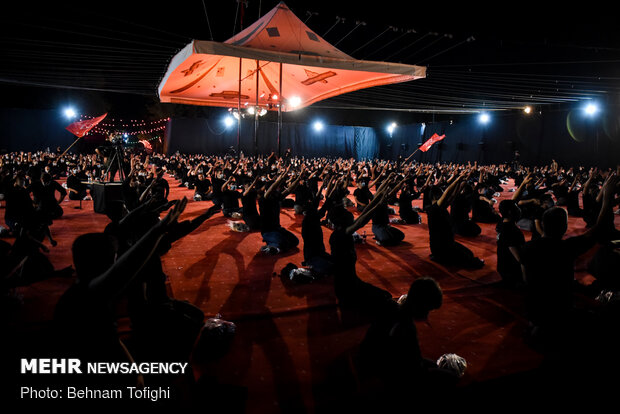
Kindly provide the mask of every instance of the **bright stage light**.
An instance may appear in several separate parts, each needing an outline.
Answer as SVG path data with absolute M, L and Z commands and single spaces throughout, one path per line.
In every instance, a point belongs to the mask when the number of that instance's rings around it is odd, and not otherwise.
M 124 138 L 128 138 L 128 134 L 126 133 L 124 133 L 123 136 Z
M 480 114 L 478 120 L 479 118 L 479 122 L 483 124 L 487 124 L 490 120 L 490 117 L 488 113 L 484 112 Z
M 288 98 L 288 102 L 289 106 L 294 108 L 295 107 L 299 106 L 301 103 L 301 98 L 296 96 L 294 96 L 289 99 Z
M 229 115 L 224 118 L 224 123 L 226 128 L 230 128 L 234 123 L 235 121 L 233 117 Z
M 313 129 L 318 132 L 322 131 L 324 128 L 324 124 L 320 121 L 315 121 L 313 124 Z
M 72 108 L 66 108 L 64 111 L 64 115 L 68 118 L 70 119 L 75 117 L 77 115 L 74 109 Z
M 390 135 L 392 135 L 395 130 L 397 126 L 398 125 L 394 122 L 392 122 L 389 126 L 388 124 L 387 130 Z
M 523 110 L 525 114 L 530 114 L 532 111 L 532 107 L 530 106 L 525 106 Z
M 596 114 L 599 110 L 598 106 L 596 104 L 592 103 L 589 103 L 584 109 L 585 113 L 589 116 L 592 116 Z

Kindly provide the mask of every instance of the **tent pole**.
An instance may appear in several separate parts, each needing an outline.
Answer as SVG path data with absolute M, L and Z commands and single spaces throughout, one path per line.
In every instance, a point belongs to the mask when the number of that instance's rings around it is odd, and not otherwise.
M 242 65 L 242 58 L 239 58 L 239 73 L 238 90 L 237 121 L 237 156 L 240 157 L 240 141 L 241 121 L 241 115 L 240 111 L 241 105 L 241 87 Z
M 278 125 L 277 148 L 277 154 L 279 158 L 281 154 L 281 144 L 282 122 L 282 101 L 283 103 L 282 96 L 282 71 L 283 65 L 281 62 L 279 65 L 280 72 L 279 70 L 279 94 L 278 98 L 279 102 L 278 109 Z
M 258 128 L 259 106 L 259 75 L 260 69 L 259 62 L 257 59 L 256 63 L 257 67 L 256 72 L 256 104 L 254 116 L 254 155 L 256 156 L 258 155 L 257 136 Z

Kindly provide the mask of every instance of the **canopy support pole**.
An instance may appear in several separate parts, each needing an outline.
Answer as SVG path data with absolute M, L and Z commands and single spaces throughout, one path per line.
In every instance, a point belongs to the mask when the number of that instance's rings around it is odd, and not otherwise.
M 241 106 L 241 84 L 242 78 L 241 80 L 242 72 L 242 58 L 239 58 L 239 70 L 238 91 L 237 114 L 237 156 L 240 157 L 240 144 L 241 122 L 241 114 L 240 110 Z
M 256 64 L 257 66 L 255 76 L 256 74 L 256 105 L 254 113 L 254 155 L 257 156 L 258 154 L 257 136 L 258 130 L 259 105 L 259 79 L 260 69 L 259 62 L 257 59 Z
M 282 122 L 282 101 L 283 103 L 282 96 L 282 71 L 283 65 L 281 62 L 279 65 L 279 89 L 278 102 L 279 100 L 278 109 L 278 124 L 277 147 L 277 154 L 279 158 L 281 155 L 281 144 Z

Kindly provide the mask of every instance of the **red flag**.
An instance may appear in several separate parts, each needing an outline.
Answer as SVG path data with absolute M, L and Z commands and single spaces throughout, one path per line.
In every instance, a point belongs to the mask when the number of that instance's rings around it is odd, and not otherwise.
M 145 149 L 153 151 L 152 150 L 152 146 L 149 141 L 145 140 L 141 140 L 138 142 L 142 143 L 145 148 Z
M 100 116 L 89 120 L 77 121 L 73 123 L 66 127 L 66 129 L 78 137 L 82 137 L 85 135 L 100 122 L 108 115 L 106 113 Z
M 421 146 L 419 149 L 424 152 L 428 151 L 431 147 L 434 144 L 444 139 L 445 138 L 445 134 L 440 136 L 435 133 L 423 144 Z

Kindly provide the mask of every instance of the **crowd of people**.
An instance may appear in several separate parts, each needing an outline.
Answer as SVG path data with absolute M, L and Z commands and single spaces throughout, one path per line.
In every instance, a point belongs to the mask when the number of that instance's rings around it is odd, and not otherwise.
M 431 276 L 414 280 L 407 295 L 397 301 L 391 293 L 358 278 L 356 245 L 366 237 L 357 232 L 371 221 L 374 242 L 382 249 L 403 243 L 406 236 L 397 226 L 428 224 L 431 260 L 444 265 L 477 270 L 488 265 L 455 237 L 477 238 L 481 232 L 480 223 L 494 223 L 497 234 L 497 269 L 502 287 L 522 292 L 529 322 L 528 340 L 543 353 L 553 355 L 575 343 L 575 334 L 608 319 L 575 306 L 574 294 L 582 294 L 613 305 L 613 293 L 620 290 L 619 233 L 613 223 L 619 201 L 618 170 L 561 166 L 556 163 L 536 167 L 510 163 L 490 165 L 443 163 L 427 164 L 401 160 L 365 160 L 279 156 L 152 154 L 124 152 L 120 164 L 107 147 L 90 155 L 47 151 L 3 154 L 0 158 L 0 196 L 6 225 L 0 251 L 3 298 L 7 299 L 15 287 L 61 274 L 76 277 L 76 283 L 61 296 L 53 318 L 60 349 L 90 359 L 189 359 L 206 317 L 195 305 L 168 297 L 161 257 L 171 249 L 172 243 L 188 234 L 217 213 L 230 218 L 235 230 L 260 233 L 263 243 L 260 254 L 279 255 L 302 245 L 304 260 L 298 265 L 312 278 L 333 277 L 334 292 L 341 309 L 372 315 L 370 327 L 359 352 L 366 373 L 394 384 L 456 385 L 460 374 L 422 357 L 414 321 L 424 319 L 442 304 L 442 289 Z M 122 178 L 122 199 L 107 202 L 105 212 L 110 221 L 103 232 L 80 235 L 72 245 L 73 267 L 56 270 L 45 254 L 55 244 L 53 223 L 63 217 L 63 199 L 87 200 L 92 183 L 112 180 Z M 205 203 L 204 212 L 192 220 L 180 220 L 188 199 L 170 200 L 170 185 L 191 189 L 193 202 Z M 575 260 L 596 245 L 600 245 L 588 268 L 595 280 L 589 287 L 576 282 L 574 272 Z M 124 344 L 116 330 L 115 304 L 126 299 L 132 330 L 131 345 Z M 281 208 L 291 209 L 301 219 L 301 239 L 280 224 Z M 585 230 L 577 236 L 565 237 L 569 216 L 581 218 Z M 329 249 L 324 244 L 324 232 L 330 232 Z M 420 199 L 421 207 L 413 207 L 413 201 Z

